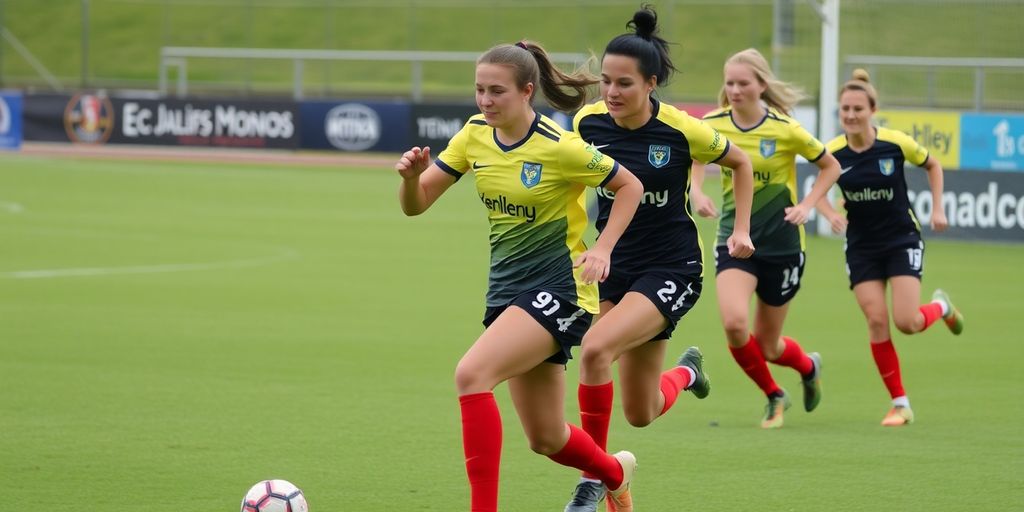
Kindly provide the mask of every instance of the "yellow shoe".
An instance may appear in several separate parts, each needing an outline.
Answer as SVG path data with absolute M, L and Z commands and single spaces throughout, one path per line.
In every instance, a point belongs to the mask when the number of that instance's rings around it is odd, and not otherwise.
M 892 426 L 892 427 L 908 425 L 914 421 L 914 415 L 911 409 L 908 407 L 895 406 L 889 411 L 881 423 L 882 426 Z
M 790 400 L 785 390 L 782 390 L 782 395 L 778 397 L 772 397 L 768 399 L 768 403 L 765 408 L 765 414 L 761 423 L 761 428 L 766 429 L 782 428 L 783 424 L 783 412 L 791 406 Z
M 609 511 L 620 512 L 633 512 L 633 505 L 630 491 L 630 487 L 637 465 L 636 457 L 631 452 L 625 451 L 621 451 L 613 455 L 619 462 L 623 470 L 623 479 L 620 487 L 614 490 L 609 490 L 607 494 L 607 506 Z
M 931 300 L 943 302 L 947 305 L 947 313 L 943 316 L 943 320 L 949 330 L 955 335 L 960 335 L 964 328 L 964 317 L 951 301 L 947 293 L 940 289 L 935 289 Z

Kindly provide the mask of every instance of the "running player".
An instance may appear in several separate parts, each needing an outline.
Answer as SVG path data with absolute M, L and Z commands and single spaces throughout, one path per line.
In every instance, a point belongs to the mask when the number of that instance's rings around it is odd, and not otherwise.
M 791 301 L 799 289 L 805 263 L 804 225 L 811 209 L 839 177 L 839 164 L 823 145 L 788 115 L 801 96 L 798 90 L 776 78 L 762 55 L 756 49 L 747 49 L 729 57 L 724 66 L 725 83 L 720 94 L 721 109 L 708 113 L 703 119 L 751 157 L 754 170 L 754 193 L 750 230 L 756 252 L 751 259 L 738 259 L 727 250 L 726 238 L 733 231 L 736 215 L 733 168 L 722 166 L 723 201 L 716 252 L 716 281 L 721 318 L 731 353 L 738 364 L 766 395 L 768 400 L 761 428 L 780 428 L 783 424 L 783 412 L 790 406 L 790 398 L 772 377 L 765 361 L 792 368 L 800 373 L 805 411 L 811 412 L 821 400 L 820 378 L 821 360 L 818 353 L 807 354 L 795 340 L 782 334 L 783 326 Z M 820 171 L 813 189 L 801 202 L 797 202 L 796 159 L 799 155 L 816 164 Z M 714 204 L 702 191 L 704 167 L 695 164 L 692 201 L 699 214 L 710 217 L 718 216 Z M 757 296 L 753 333 L 749 330 L 748 316 L 750 297 Z
M 828 148 L 843 166 L 838 183 L 843 195 L 847 216 L 840 215 L 824 198 L 818 202 L 818 209 L 829 221 L 834 233 L 846 232 L 846 260 L 850 286 L 867 321 L 871 350 L 879 373 L 892 398 L 892 407 L 881 422 L 885 426 L 904 426 L 914 421 L 914 415 L 903 387 L 898 357 L 892 342 L 886 298 L 886 287 L 891 284 L 892 316 L 897 329 L 907 335 L 923 331 L 940 318 L 956 336 L 963 331 L 963 317 L 950 301 L 949 296 L 939 288 L 934 291 L 931 302 L 923 305 L 919 303 L 924 259 L 924 247 L 919 224 L 909 203 L 903 165 L 908 162 L 926 170 L 933 200 L 931 228 L 940 233 L 948 226 L 943 207 L 943 171 L 939 162 L 909 136 L 899 131 L 874 126 L 871 119 L 877 109 L 877 94 L 866 71 L 858 69 L 840 91 L 840 118 L 844 134 L 828 142 Z
M 602 57 L 601 101 L 583 108 L 573 122 L 581 137 L 633 171 L 645 187 L 640 207 L 614 250 L 609 278 L 600 284 L 600 318 L 583 338 L 578 395 L 582 426 L 601 447 L 606 446 L 613 401 L 612 365 L 617 359 L 624 412 L 630 424 L 643 428 L 668 411 L 682 390 L 689 389 L 699 398 L 707 397 L 711 384 L 703 371 L 701 352 L 694 346 L 686 351 L 673 369 L 661 372 L 669 338 L 678 321 L 694 306 L 702 290 L 703 256 L 699 235 L 690 212 L 688 198 L 691 160 L 718 161 L 736 170 L 739 221 L 728 242 L 732 255 L 742 258 L 754 253 L 748 232 L 752 187 L 752 172 L 749 158 L 708 125 L 651 96 L 654 90 L 668 81 L 674 69 L 666 42 L 658 36 L 656 11 L 646 6 L 637 11 L 628 26 L 635 30 L 612 39 Z M 594 512 L 607 491 L 596 475 L 584 474 L 565 512 Z M 603 237 L 618 196 L 604 188 L 598 188 L 597 228 Z M 615 501 L 610 499 L 608 509 L 615 510 Z
M 564 421 L 565 366 L 572 346 L 578 346 L 598 307 L 596 282 L 606 279 L 612 249 L 630 221 L 642 196 L 642 185 L 627 169 L 533 109 L 532 100 L 539 86 L 549 102 L 564 112 L 577 109 L 586 102 L 586 89 L 597 79 L 581 72 L 568 76 L 552 65 L 544 49 L 531 41 L 493 47 L 478 59 L 475 72 L 476 102 L 482 113 L 471 118 L 432 164 L 429 149 L 415 147 L 404 153 L 395 168 L 402 177 L 399 196 L 403 211 L 409 216 L 422 213 L 459 178 L 472 169 L 478 194 L 490 221 L 491 265 L 483 332 L 458 363 L 454 376 L 461 407 L 463 441 L 473 512 L 495 512 L 498 507 L 498 480 L 502 439 L 501 417 L 492 390 L 505 381 L 532 449 L 562 464 L 597 475 L 626 510 L 632 510 L 629 486 L 637 462 L 630 452 L 607 453 L 584 431 Z M 584 205 L 585 186 L 600 186 L 619 195 L 603 237 L 589 251 L 581 240 L 587 221 Z

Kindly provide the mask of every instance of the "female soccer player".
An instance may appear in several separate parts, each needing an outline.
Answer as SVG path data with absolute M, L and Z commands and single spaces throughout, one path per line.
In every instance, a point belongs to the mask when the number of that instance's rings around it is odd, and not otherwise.
M 734 359 L 767 396 L 768 402 L 761 425 L 763 429 L 783 426 L 783 411 L 791 405 L 788 395 L 773 379 L 765 360 L 795 369 L 801 376 L 805 411 L 812 411 L 821 399 L 820 381 L 821 359 L 817 353 L 807 354 L 794 339 L 782 335 L 783 324 L 791 301 L 798 291 L 805 264 L 803 226 L 810 210 L 835 182 L 839 175 L 839 164 L 826 148 L 787 114 L 800 98 L 798 90 L 775 77 L 763 56 L 756 49 L 747 49 L 729 57 L 724 66 L 725 83 L 719 96 L 722 108 L 706 115 L 703 119 L 750 155 L 754 170 L 754 193 L 750 231 L 757 253 L 750 259 L 738 259 L 727 250 L 726 239 L 736 221 L 734 171 L 723 165 L 722 175 L 723 200 L 716 255 L 718 302 L 724 329 Z M 796 171 L 795 160 L 799 154 L 819 166 L 819 175 L 812 191 L 797 204 Z M 703 166 L 695 164 L 692 200 L 699 214 L 709 217 L 718 216 L 714 204 L 701 190 L 704 174 Z M 757 294 L 753 333 L 749 332 L 748 315 L 750 297 Z
M 858 69 L 840 91 L 840 117 L 844 134 L 829 142 L 827 147 L 841 163 L 842 171 L 838 184 L 843 194 L 847 216 L 840 215 L 825 198 L 819 201 L 818 209 L 826 217 L 837 234 L 846 231 L 846 260 L 850 285 L 867 321 L 872 353 L 880 375 L 892 398 L 892 407 L 881 423 L 885 426 L 901 426 L 913 422 L 914 416 L 902 384 L 898 357 L 892 342 L 885 294 L 887 285 L 891 285 L 893 319 L 898 330 L 907 335 L 923 331 L 941 317 L 953 334 L 959 335 L 963 328 L 963 317 L 941 289 L 936 289 L 929 304 L 919 304 L 924 251 L 919 224 L 908 201 L 904 170 L 905 162 L 926 168 L 933 201 L 931 228 L 940 233 L 947 228 L 947 220 L 942 206 L 943 172 L 940 163 L 910 137 L 902 132 L 873 126 L 871 119 L 877 108 L 877 94 L 866 71 Z
M 586 432 L 564 421 L 564 366 L 598 310 L 596 282 L 606 279 L 612 249 L 630 221 L 642 196 L 642 185 L 627 169 L 533 109 L 532 100 L 539 86 L 551 105 L 568 112 L 586 103 L 586 88 L 597 80 L 580 72 L 567 76 L 552 65 L 544 49 L 533 42 L 495 46 L 478 59 L 475 72 L 476 102 L 482 113 L 472 117 L 433 164 L 427 148 L 410 148 L 395 166 L 401 176 L 400 203 L 406 215 L 420 215 L 457 180 L 472 168 L 478 193 L 490 221 L 491 265 L 483 332 L 458 363 L 455 380 L 461 406 L 465 460 L 471 488 L 471 511 L 497 511 L 499 470 L 502 439 L 501 420 L 492 389 L 505 380 L 531 448 L 557 462 L 597 475 L 623 510 L 633 510 L 629 488 L 637 460 L 626 450 L 610 456 Z M 581 239 L 587 222 L 584 203 L 585 186 L 601 186 L 619 195 L 601 239 L 588 251 Z
M 700 399 L 708 395 L 710 384 L 702 369 L 702 354 L 695 346 L 685 352 L 674 369 L 661 372 L 668 340 L 678 321 L 693 307 L 702 290 L 703 254 L 699 236 L 688 207 L 689 172 L 692 160 L 718 161 L 737 170 L 738 223 L 727 243 L 731 254 L 742 259 L 754 253 L 748 232 L 752 187 L 752 170 L 748 157 L 705 123 L 653 98 L 655 88 L 666 83 L 675 69 L 668 54 L 668 44 L 658 36 L 656 11 L 646 6 L 635 13 L 629 25 L 635 31 L 617 36 L 607 45 L 602 60 L 601 101 L 583 108 L 573 122 L 581 137 L 632 170 L 644 185 L 644 196 L 638 211 L 614 250 L 609 278 L 600 284 L 600 318 L 584 337 L 581 352 L 581 372 L 578 392 L 582 426 L 601 447 L 606 446 L 613 400 L 612 363 L 618 359 L 624 412 L 631 425 L 644 427 L 669 410 L 682 390 L 689 389 Z M 594 512 L 607 491 L 595 475 L 585 473 L 565 511 L 570 512 Z M 599 187 L 597 228 L 602 239 L 619 196 Z

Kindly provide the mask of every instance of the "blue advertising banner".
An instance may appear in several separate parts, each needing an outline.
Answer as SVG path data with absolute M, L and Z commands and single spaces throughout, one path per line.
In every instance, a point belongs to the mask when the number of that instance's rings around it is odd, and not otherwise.
M 127 144 L 267 148 L 297 148 L 299 144 L 298 117 L 295 103 L 290 101 L 272 101 L 197 99 L 159 99 L 116 97 L 90 92 L 81 92 L 71 95 L 32 94 L 25 96 L 24 113 L 24 136 L 26 140 L 96 144 Z
M 201 99 L 151 99 L 113 98 L 115 131 L 109 140 L 113 143 L 260 148 L 298 148 L 300 135 L 297 129 L 296 106 L 295 102 Z M 70 109 L 88 104 L 74 98 L 69 105 Z
M 1024 115 L 1014 114 L 979 114 L 963 113 L 961 119 L 961 168 L 966 170 L 975 169 L 987 169 L 1005 171 L 1024 171 Z
M 20 148 L 22 140 L 22 96 L 20 92 L 14 91 L 0 91 L 0 149 L 12 149 L 16 150 Z
M 371 151 L 390 152 L 403 151 L 412 146 L 409 139 L 412 112 L 411 105 L 406 102 L 396 103 L 352 101 L 348 102 L 330 101 L 312 101 L 301 103 L 299 108 L 301 122 L 302 148 L 331 149 L 346 151 Z

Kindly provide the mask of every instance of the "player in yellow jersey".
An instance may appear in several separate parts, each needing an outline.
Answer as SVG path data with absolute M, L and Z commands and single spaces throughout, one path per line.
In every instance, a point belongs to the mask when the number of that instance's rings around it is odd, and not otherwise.
M 631 169 L 644 186 L 644 197 L 629 227 L 615 246 L 609 278 L 600 284 L 601 315 L 584 337 L 580 358 L 580 382 L 578 392 L 582 427 L 603 448 L 607 443 L 614 394 L 612 365 L 617 361 L 623 412 L 631 425 L 643 428 L 669 411 L 683 390 L 690 390 L 698 399 L 707 397 L 711 384 L 703 369 L 703 355 L 696 346 L 686 350 L 673 368 L 662 372 L 668 341 L 680 320 L 692 309 L 701 295 L 703 279 L 703 247 L 689 207 L 690 166 L 692 161 L 719 162 L 736 170 L 738 221 L 728 243 L 731 253 L 741 258 L 754 253 L 748 230 L 752 188 L 752 172 L 749 158 L 713 128 L 655 97 L 655 88 L 666 83 L 674 70 L 665 40 L 658 36 L 657 14 L 646 5 L 635 12 L 629 26 L 635 31 L 617 36 L 606 45 L 601 66 L 601 101 L 582 108 L 574 120 L 575 129 L 585 141 L 601 147 L 603 152 Z M 595 512 L 607 491 L 595 475 L 584 474 L 564 512 Z M 597 227 L 601 237 L 618 196 L 598 188 Z M 625 511 L 613 496 L 607 500 L 608 510 Z
M 768 402 L 761 424 L 762 428 L 777 428 L 783 426 L 783 411 L 791 405 L 788 395 L 773 379 L 765 361 L 795 369 L 801 375 L 804 409 L 810 413 L 821 400 L 820 378 L 821 360 L 818 353 L 807 354 L 795 340 L 781 334 L 791 300 L 799 289 L 805 261 L 804 225 L 811 209 L 839 177 L 839 164 L 820 142 L 787 114 L 800 98 L 799 90 L 775 78 L 763 56 L 756 49 L 747 49 L 730 57 L 724 67 L 725 83 L 720 94 L 722 108 L 707 114 L 703 119 L 750 155 L 754 170 L 754 191 L 750 232 L 756 251 L 751 259 L 738 259 L 730 255 L 725 246 L 726 238 L 732 231 L 736 210 L 733 187 L 733 170 L 722 166 L 723 205 L 719 226 L 716 259 L 718 301 L 724 329 L 732 355 L 739 365 L 767 396 Z M 812 191 L 798 204 L 796 184 L 796 158 L 800 154 L 821 169 Z M 703 166 L 695 165 L 692 202 L 700 215 L 718 216 L 714 204 L 701 190 L 704 173 Z M 757 298 L 752 334 L 748 322 L 750 297 L 756 294 Z
M 402 177 L 399 200 L 406 215 L 420 215 L 459 178 L 472 169 L 478 195 L 490 221 L 491 264 L 483 333 L 463 356 L 454 373 L 460 402 L 466 469 L 470 483 L 472 512 L 496 512 L 498 508 L 498 479 L 502 439 L 501 417 L 492 390 L 505 381 L 532 449 L 556 462 L 595 474 L 616 495 L 627 501 L 636 459 L 630 452 L 607 453 L 583 430 L 564 422 L 565 367 L 572 346 L 577 346 L 598 308 L 596 283 L 608 276 L 611 251 L 628 225 L 641 199 L 642 185 L 626 168 L 532 109 L 532 100 L 539 87 L 551 105 L 568 112 L 585 104 L 587 88 L 597 80 L 581 71 L 569 76 L 552 65 L 544 49 L 531 41 L 493 47 L 478 59 L 475 72 L 476 102 L 482 114 L 472 117 L 432 164 L 429 149 L 415 147 L 404 153 L 395 168 Z M 587 223 L 584 190 L 598 185 L 619 195 L 602 238 L 589 251 L 581 239 Z M 455 510 L 455 504 L 446 504 L 444 510 Z
M 819 201 L 818 208 L 829 221 L 835 233 L 846 233 L 846 265 L 851 287 L 867 322 L 872 353 L 879 373 L 892 399 L 892 407 L 881 423 L 885 426 L 901 426 L 911 423 L 914 417 L 902 383 L 899 360 L 892 342 L 886 298 L 886 285 L 891 285 L 893 322 L 899 331 L 908 335 L 923 331 L 941 317 L 955 335 L 963 330 L 963 318 L 942 290 L 936 289 L 930 303 L 920 305 L 920 293 L 925 249 L 918 222 L 909 203 L 903 165 L 908 162 L 926 169 L 933 200 L 931 227 L 938 232 L 945 230 L 948 224 L 943 207 L 943 171 L 940 163 L 908 135 L 894 130 L 875 127 L 870 120 L 877 109 L 877 94 L 866 71 L 858 69 L 840 91 L 840 118 L 844 134 L 829 142 L 828 147 L 843 166 L 838 183 L 843 195 L 847 216 L 837 213 L 825 198 Z

